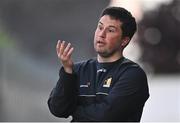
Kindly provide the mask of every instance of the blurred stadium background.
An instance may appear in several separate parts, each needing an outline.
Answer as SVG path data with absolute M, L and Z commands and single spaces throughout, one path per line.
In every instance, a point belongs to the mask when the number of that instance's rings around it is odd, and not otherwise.
M 150 92 L 150 97 L 145 106 L 141 122 L 180 122 L 180 37 L 180 1 L 178 0 L 97 0 L 13 0 L 0 0 L 0 122 L 13 121 L 13 122 L 54 121 L 69 121 L 71 118 L 66 119 L 53 117 L 49 111 L 47 105 L 47 100 L 50 92 L 56 83 L 58 76 L 58 71 L 61 65 L 56 56 L 55 46 L 58 39 L 66 40 L 72 43 L 75 48 L 73 59 L 75 62 L 97 56 L 93 48 L 93 36 L 99 16 L 103 8 L 110 5 L 121 6 L 129 9 L 136 18 L 138 23 L 138 31 L 130 44 L 125 50 L 124 55 L 140 64 L 144 68 L 147 73 L 148 77 Z

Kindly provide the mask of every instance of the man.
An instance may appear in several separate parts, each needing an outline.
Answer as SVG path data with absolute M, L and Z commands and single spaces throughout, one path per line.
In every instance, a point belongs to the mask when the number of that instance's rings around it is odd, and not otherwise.
M 149 92 L 148 88 L 147 79 L 145 72 L 135 63 L 129 60 L 123 56 L 123 50 L 128 44 L 134 34 L 136 30 L 136 25 L 135 18 L 126 9 L 119 7 L 108 7 L 103 11 L 98 24 L 97 28 L 95 32 L 94 41 L 94 47 L 97 54 L 97 58 L 89 60 L 74 64 L 71 58 L 73 48 L 69 42 L 66 46 L 65 41 L 58 41 L 56 49 L 58 57 L 62 63 L 62 67 L 59 73 L 59 79 L 56 86 L 52 91 L 49 98 L 48 103 L 49 108 L 52 114 L 58 117 L 62 117 L 66 118 L 71 115 L 73 117 L 73 121 L 140 121 L 144 105 L 149 96 Z

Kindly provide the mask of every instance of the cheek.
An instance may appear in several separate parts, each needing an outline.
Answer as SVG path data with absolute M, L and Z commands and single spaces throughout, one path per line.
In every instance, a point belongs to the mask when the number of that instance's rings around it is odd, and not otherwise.
M 121 43 L 120 44 L 120 39 L 119 41 L 117 37 L 115 38 L 111 38 L 108 40 L 109 48 L 118 47 L 119 47 Z
M 109 41 L 109 47 L 113 47 L 117 44 L 116 43 L 115 41 L 111 41 L 110 43 Z
M 97 37 L 97 29 L 94 33 L 94 42 Z

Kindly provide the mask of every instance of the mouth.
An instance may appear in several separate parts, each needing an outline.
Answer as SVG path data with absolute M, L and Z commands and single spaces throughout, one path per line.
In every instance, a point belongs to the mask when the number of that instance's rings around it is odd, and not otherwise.
M 98 40 L 100 41 L 96 41 L 96 43 L 98 46 L 102 46 L 105 45 L 105 42 L 103 41 Z

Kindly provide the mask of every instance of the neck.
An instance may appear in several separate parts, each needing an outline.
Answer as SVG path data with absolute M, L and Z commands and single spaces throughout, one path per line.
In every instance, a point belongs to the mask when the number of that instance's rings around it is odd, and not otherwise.
M 98 54 L 97 57 L 98 62 L 101 63 L 113 62 L 116 61 L 122 57 L 123 57 L 122 53 L 118 54 L 114 54 L 113 56 L 105 57 L 102 56 Z

